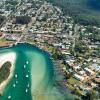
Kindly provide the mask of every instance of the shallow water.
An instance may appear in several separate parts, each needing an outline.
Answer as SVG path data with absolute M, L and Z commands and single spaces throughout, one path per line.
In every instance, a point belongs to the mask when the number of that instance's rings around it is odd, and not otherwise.
M 59 90 L 54 86 L 55 80 L 53 64 L 49 54 L 32 45 L 26 44 L 18 44 L 18 45 L 8 48 L 0 48 L 0 54 L 10 52 L 15 52 L 17 56 L 15 65 L 15 69 L 14 74 L 12 78 L 5 88 L 3 95 L 0 98 L 0 100 L 34 100 L 68 100 L 68 99 L 64 99 L 68 96 L 66 92 L 66 97 L 61 94 Z M 72 98 L 70 99 L 71 100 L 72 100 Z

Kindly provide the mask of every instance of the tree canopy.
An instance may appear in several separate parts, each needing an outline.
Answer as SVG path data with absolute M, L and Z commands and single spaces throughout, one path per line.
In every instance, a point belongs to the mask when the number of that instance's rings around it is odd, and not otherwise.
M 31 17 L 27 16 L 16 16 L 16 20 L 15 23 L 18 24 L 27 24 L 31 21 Z

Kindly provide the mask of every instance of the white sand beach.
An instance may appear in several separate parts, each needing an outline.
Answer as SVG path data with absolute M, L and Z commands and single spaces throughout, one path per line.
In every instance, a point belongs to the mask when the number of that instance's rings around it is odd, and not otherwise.
M 15 66 L 16 57 L 16 53 L 12 52 L 8 52 L 10 53 L 5 53 L 0 55 L 0 69 L 4 63 L 8 61 L 11 62 L 12 65 L 10 70 L 10 74 L 7 80 L 6 80 L 2 83 L 0 85 L 0 94 L 2 94 L 5 87 L 13 75 L 14 70 Z

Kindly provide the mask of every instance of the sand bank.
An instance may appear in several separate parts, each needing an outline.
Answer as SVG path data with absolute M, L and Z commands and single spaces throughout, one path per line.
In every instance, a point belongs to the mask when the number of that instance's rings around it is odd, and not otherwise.
M 0 69 L 4 63 L 8 61 L 11 62 L 12 65 L 10 70 L 10 74 L 7 80 L 6 80 L 0 84 L 0 93 L 2 94 L 5 87 L 13 75 L 14 70 L 15 66 L 16 54 L 13 52 L 9 52 L 11 53 L 5 53 L 0 55 Z

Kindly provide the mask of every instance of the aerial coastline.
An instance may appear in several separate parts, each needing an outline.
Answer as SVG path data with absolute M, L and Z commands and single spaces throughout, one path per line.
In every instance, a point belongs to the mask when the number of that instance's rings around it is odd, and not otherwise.
M 100 28 L 94 25 L 76 23 L 76 20 L 71 16 L 65 14 L 60 8 L 45 0 L 26 0 L 22 2 L 14 0 L 13 2 L 17 6 L 13 6 L 5 7 L 9 4 L 13 5 L 12 2 L 9 2 L 6 1 L 1 4 L 3 8 L 0 9 L 3 14 L 1 12 L 1 15 L 6 17 L 0 27 L 0 48 L 1 52 L 0 62 L 1 60 L 0 67 L 7 61 L 7 59 L 12 63 L 16 62 L 15 68 L 14 75 L 9 75 L 13 76 L 7 87 L 8 88 L 3 90 L 5 90 L 4 96 L 0 98 L 0 99 L 4 100 L 13 98 L 15 100 L 20 100 L 20 96 L 28 100 L 31 100 L 35 98 L 38 100 L 44 99 L 45 97 L 54 100 L 61 98 L 61 100 L 89 100 L 99 100 L 100 96 L 99 90 L 100 76 Z M 6 51 L 7 49 L 8 54 L 2 54 L 2 50 Z M 49 97 L 49 93 L 52 94 L 51 98 Z M 9 53 L 9 50 L 14 51 L 14 52 Z M 14 69 L 10 69 L 12 74 Z M 17 60 L 15 59 L 17 55 Z M 14 57 L 14 53 L 16 53 L 15 55 Z M 53 84 L 55 85 L 53 88 Z M 11 54 L 13 57 L 12 59 Z

